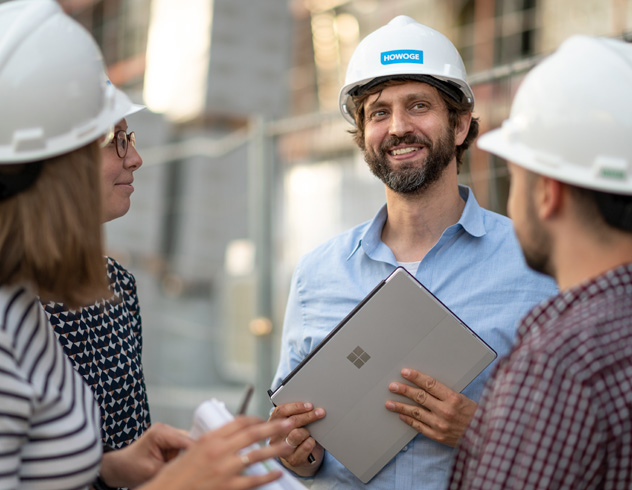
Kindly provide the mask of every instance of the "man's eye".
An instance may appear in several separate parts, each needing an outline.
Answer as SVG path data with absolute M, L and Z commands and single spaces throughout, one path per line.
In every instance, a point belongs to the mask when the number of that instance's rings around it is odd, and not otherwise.
M 383 117 L 386 113 L 386 111 L 382 110 L 377 110 L 379 111 L 375 111 L 370 115 L 371 119 L 373 119 Z

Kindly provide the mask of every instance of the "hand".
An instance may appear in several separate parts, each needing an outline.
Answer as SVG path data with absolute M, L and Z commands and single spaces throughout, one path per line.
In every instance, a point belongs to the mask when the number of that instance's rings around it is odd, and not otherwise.
M 108 485 L 114 487 L 134 487 L 150 479 L 170 460 L 177 456 L 180 450 L 189 447 L 192 442 L 186 432 L 164 424 L 156 423 L 149 428 L 140 438 L 125 448 L 103 454 L 101 476 Z
M 309 432 L 304 426 L 326 416 L 323 408 L 314 409 L 311 403 L 296 402 L 278 405 L 273 411 L 269 420 L 292 420 L 294 428 L 276 438 L 272 438 L 269 442 L 283 442 L 292 449 L 292 453 L 281 460 L 284 465 L 301 476 L 313 476 L 321 466 L 324 455 L 324 449 L 311 437 Z M 310 453 L 314 459 L 312 463 L 308 460 Z
M 464 433 L 476 410 L 477 404 L 463 395 L 452 390 L 431 377 L 411 369 L 403 369 L 401 373 L 403 378 L 413 383 L 416 387 L 407 384 L 394 382 L 389 385 L 390 391 L 407 397 L 416 404 L 412 405 L 391 401 L 386 402 L 386 409 L 400 414 L 400 419 L 427 437 L 448 446 L 455 447 Z
M 282 477 L 281 471 L 274 471 L 261 475 L 244 475 L 244 471 L 249 465 L 272 458 L 285 456 L 292 451 L 285 443 L 271 445 L 249 450 L 243 455 L 239 452 L 257 442 L 284 434 L 293 427 L 293 421 L 281 421 L 266 423 L 255 417 L 237 417 L 236 419 L 216 430 L 207 433 L 191 444 L 187 451 L 171 462 L 152 480 L 138 490 L 244 490 L 259 487 Z

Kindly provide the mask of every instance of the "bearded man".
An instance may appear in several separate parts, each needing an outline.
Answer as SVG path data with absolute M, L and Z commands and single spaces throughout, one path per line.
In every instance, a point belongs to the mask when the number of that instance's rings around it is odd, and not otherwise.
M 444 35 L 403 15 L 366 37 L 356 49 L 348 67 L 347 81 L 340 94 L 341 114 L 357 128 L 352 133 L 372 172 L 385 184 L 386 203 L 372 220 L 340 234 L 304 256 L 295 269 L 287 306 L 280 358 L 273 390 L 373 288 L 399 266 L 403 266 L 502 356 L 510 349 L 518 322 L 532 307 L 557 291 L 552 280 L 527 268 L 508 218 L 481 208 L 470 189 L 457 183 L 457 175 L 465 152 L 478 134 L 478 122 L 472 115 L 474 99 L 459 52 Z M 293 417 L 296 428 L 284 435 L 286 442 L 296 450 L 281 461 L 297 475 L 314 478 L 312 488 L 445 489 L 454 451 L 472 416 L 491 368 L 487 369 L 459 394 L 415 369 L 402 369 L 402 377 L 383 388 L 408 398 L 410 403 L 388 401 L 384 408 L 420 433 L 366 485 L 317 444 L 305 426 L 326 415 L 327 407 L 314 407 L 308 403 L 281 404 L 272 411 L 271 419 Z
M 481 397 L 479 407 L 460 444 L 453 469 L 450 490 L 489 490 L 515 488 L 523 490 L 608 490 L 632 488 L 632 384 L 632 139 L 632 98 L 629 89 L 632 72 L 632 45 L 626 41 L 574 34 L 526 75 L 514 98 L 509 118 L 500 127 L 482 136 L 479 147 L 507 160 L 511 179 L 508 209 L 529 267 L 555 278 L 561 292 L 532 310 L 519 324 L 516 341 L 510 353 L 500 360 Z M 591 69 L 586 71 L 586 59 L 592 60 Z

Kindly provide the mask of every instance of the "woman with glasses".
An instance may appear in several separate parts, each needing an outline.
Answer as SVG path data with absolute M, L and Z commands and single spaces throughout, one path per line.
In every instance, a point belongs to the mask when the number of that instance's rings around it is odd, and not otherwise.
M 128 132 L 128 125 L 126 119 L 122 119 L 115 127 L 111 139 L 107 138 L 103 141 L 102 158 L 103 163 L 102 176 L 102 184 L 104 207 L 104 222 L 110 221 L 126 214 L 130 207 L 130 197 L 134 190 L 133 183 L 133 174 L 142 164 L 142 160 L 135 148 L 136 141 L 134 131 Z M 126 116 L 126 117 L 144 108 L 143 106 L 134 106 Z
M 58 490 L 87 488 L 96 478 L 108 485 L 156 490 L 238 488 L 255 488 L 282 476 L 280 471 L 254 476 L 242 474 L 247 466 L 268 458 L 287 455 L 288 445 L 265 446 L 245 453 L 253 442 L 286 433 L 290 426 L 275 425 L 244 417 L 206 434 L 194 442 L 182 431 L 156 423 L 134 443 L 102 455 L 100 411 L 89 388 L 70 362 L 77 353 L 95 351 L 103 346 L 87 341 L 70 356 L 64 354 L 40 304 L 40 300 L 59 301 L 75 309 L 112 294 L 105 276 L 100 224 L 110 207 L 103 202 L 100 182 L 106 174 L 112 177 L 113 202 L 122 203 L 129 198 L 131 168 L 124 160 L 135 152 L 125 131 L 125 142 L 118 133 L 114 145 L 120 173 L 107 162 L 102 173 L 98 139 L 132 107 L 129 99 L 105 82 L 100 51 L 88 33 L 65 14 L 54 0 L 15 0 L 0 4 L 0 105 L 4 114 L 0 124 L 0 312 L 0 488 Z M 120 344 L 118 350 L 125 355 L 126 345 Z M 124 360 L 117 365 L 129 372 Z
M 124 447 L 138 438 L 151 424 L 142 364 L 142 331 L 135 277 L 113 258 L 106 257 L 110 295 L 89 306 L 71 310 L 66 304 L 53 302 L 44 303 L 44 308 L 64 350 L 77 370 L 89 384 L 101 409 L 101 427 L 104 446 L 116 449 Z M 142 159 L 136 150 L 134 132 L 130 132 L 125 118 L 117 123 L 110 134 L 101 140 L 101 184 L 104 223 L 125 215 L 129 211 L 133 190 L 134 172 L 142 166 Z M 144 106 L 133 106 L 126 116 L 141 110 Z

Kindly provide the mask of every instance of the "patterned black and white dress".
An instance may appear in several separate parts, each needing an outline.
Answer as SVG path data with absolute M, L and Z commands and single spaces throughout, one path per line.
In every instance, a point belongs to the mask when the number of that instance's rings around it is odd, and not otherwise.
M 124 447 L 139 437 L 150 425 L 150 415 L 142 365 L 142 327 L 135 278 L 115 260 L 107 257 L 107 272 L 113 297 L 77 310 L 70 310 L 62 303 L 51 303 L 43 305 L 63 349 L 72 362 L 75 369 L 81 374 L 93 391 L 97 402 L 101 408 L 103 444 L 115 448 Z

